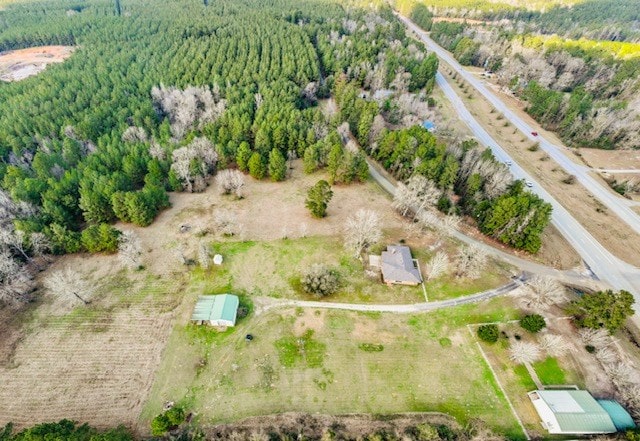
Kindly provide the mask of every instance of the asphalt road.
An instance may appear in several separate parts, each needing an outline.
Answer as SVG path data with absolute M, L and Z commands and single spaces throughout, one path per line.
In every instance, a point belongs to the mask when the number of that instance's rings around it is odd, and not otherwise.
M 523 179 L 533 184 L 530 189 L 553 206 L 552 223 L 577 251 L 584 261 L 598 278 L 608 283 L 617 289 L 624 289 L 633 293 L 637 304 L 640 304 L 640 270 L 617 258 L 608 251 L 557 201 L 508 155 L 470 113 L 460 98 L 441 74 L 437 73 L 436 82 L 451 102 L 462 121 L 466 123 L 480 142 L 491 149 L 498 160 L 504 162 L 511 161 L 511 173 L 518 179 Z M 640 218 L 629 207 L 628 203 L 612 195 L 585 172 L 589 169 L 574 164 L 561 152 L 560 148 L 539 137 L 534 137 L 529 134 L 533 129 L 512 111 L 477 79 L 463 69 L 446 51 L 436 44 L 418 27 L 405 17 L 398 15 L 401 20 L 424 41 L 426 45 L 451 66 L 494 105 L 512 124 L 525 133 L 533 140 L 540 142 L 540 146 L 569 173 L 574 175 L 612 210 L 631 225 L 636 231 L 640 231 Z

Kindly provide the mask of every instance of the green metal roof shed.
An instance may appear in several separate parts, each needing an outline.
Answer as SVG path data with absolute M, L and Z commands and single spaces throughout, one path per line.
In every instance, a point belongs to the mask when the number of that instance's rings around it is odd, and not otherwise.
M 596 434 L 615 433 L 617 429 L 608 413 L 591 395 L 588 391 L 580 390 L 536 390 L 528 394 L 541 419 L 542 425 L 552 434 Z
M 235 326 L 237 316 L 237 312 L 239 304 L 239 299 L 236 295 L 228 294 L 220 295 L 206 295 L 200 296 L 195 306 L 191 321 L 201 324 L 209 324 L 213 326 Z

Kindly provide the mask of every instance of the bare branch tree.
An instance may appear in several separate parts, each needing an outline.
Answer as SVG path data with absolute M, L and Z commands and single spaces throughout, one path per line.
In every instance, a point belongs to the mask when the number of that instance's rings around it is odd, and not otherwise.
M 215 180 L 222 194 L 229 194 L 233 193 L 237 198 L 243 198 L 243 188 L 245 184 L 244 174 L 238 170 L 232 169 L 226 169 L 219 172 L 216 176 Z
M 32 299 L 31 293 L 34 286 L 33 280 L 27 269 L 16 261 L 11 255 L 8 250 L 0 251 L 0 300 L 8 303 L 27 302 Z
M 485 250 L 475 245 L 470 245 L 466 246 L 462 246 L 458 254 L 457 277 L 465 277 L 473 279 L 479 278 L 482 270 L 485 266 L 487 262 L 487 254 Z
M 540 344 L 541 348 L 547 352 L 551 356 L 556 357 L 567 353 L 572 350 L 572 347 L 566 340 L 563 336 L 555 334 L 543 334 L 540 339 Z
M 360 209 L 352 216 L 347 219 L 345 227 L 345 247 L 353 253 L 354 257 L 361 258 L 362 253 L 366 251 L 372 245 L 379 241 L 382 237 L 382 233 L 378 214 L 370 210 Z
M 213 221 L 216 231 L 220 234 L 224 236 L 232 236 L 238 234 L 239 230 L 239 225 L 238 220 L 236 215 L 230 211 L 226 210 L 219 210 L 214 213 Z
M 604 365 L 617 363 L 619 360 L 618 354 L 616 352 L 611 346 L 606 346 L 608 347 L 603 347 L 596 350 L 595 353 L 596 358 Z
M 520 364 L 528 364 L 534 362 L 540 358 L 540 350 L 537 344 L 527 342 L 519 341 L 515 341 L 511 346 L 509 350 L 509 358 L 513 361 Z
M 140 238 L 133 230 L 123 230 L 118 240 L 118 256 L 121 262 L 127 267 L 132 269 L 139 268 L 141 263 L 142 249 Z
M 578 333 L 584 345 L 588 345 L 592 346 L 597 349 L 601 349 L 606 347 L 612 344 L 612 340 L 607 330 L 603 329 L 581 328 Z
M 393 203 L 394 208 L 403 216 L 407 216 L 407 214 L 412 213 L 414 218 L 425 209 L 436 204 L 442 193 L 432 181 L 421 175 L 414 175 L 407 181 L 406 185 L 401 183 L 397 186 Z
M 171 169 L 182 182 L 185 190 L 189 192 L 198 191 L 202 191 L 206 185 L 205 179 L 213 172 L 218 159 L 218 155 L 211 142 L 205 137 L 196 138 L 188 145 L 180 148 L 173 151 Z M 193 163 L 198 164 L 197 170 L 194 170 Z
M 166 152 L 164 148 L 154 139 L 152 139 L 149 149 L 149 153 L 151 157 L 163 161 L 166 157 Z
M 639 379 L 639 373 L 628 362 L 616 362 L 612 363 L 608 363 L 604 365 L 605 370 L 612 381 L 619 389 L 625 388 L 634 383 L 637 383 Z
M 90 298 L 94 290 L 93 286 L 84 279 L 81 274 L 68 267 L 66 269 L 53 272 L 44 280 L 45 287 L 55 296 L 64 300 L 73 300 L 81 302 L 85 305 L 90 304 Z
M 427 278 L 430 280 L 436 279 L 447 272 L 449 268 L 449 259 L 447 254 L 443 251 L 439 251 L 433 256 L 429 262 L 427 270 Z
M 42 233 L 37 232 L 31 234 L 29 238 L 31 249 L 32 254 L 37 257 L 42 257 L 51 250 L 51 244 L 48 238 Z
M 541 276 L 535 276 L 527 283 L 529 288 L 524 297 L 524 303 L 526 307 L 537 312 L 544 311 L 555 305 L 561 304 L 567 300 L 565 288 L 553 278 Z
M 121 139 L 125 142 L 129 142 L 133 143 L 138 142 L 145 143 L 148 139 L 147 133 L 144 128 L 133 126 L 129 126 L 123 133 Z
M 25 241 L 25 237 L 24 233 L 20 230 L 6 228 L 0 230 L 0 246 L 3 246 L 18 253 L 22 255 L 25 260 L 31 261 L 31 257 L 27 254 L 26 250 Z
M 199 244 L 198 253 L 198 259 L 200 266 L 204 269 L 208 269 L 210 265 L 210 253 L 208 245 L 203 241 L 202 240 Z

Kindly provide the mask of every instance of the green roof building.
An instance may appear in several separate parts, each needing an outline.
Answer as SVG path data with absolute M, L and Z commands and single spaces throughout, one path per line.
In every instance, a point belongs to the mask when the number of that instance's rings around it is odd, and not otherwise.
M 239 299 L 236 295 L 228 294 L 220 295 L 206 295 L 200 296 L 197 302 L 190 321 L 200 324 L 206 324 L 223 327 L 235 326 L 237 316 L 237 312 L 239 304 Z
M 528 394 L 541 419 L 542 426 L 551 434 L 596 434 L 615 433 L 617 429 L 609 414 L 591 395 L 588 391 L 580 390 L 536 390 Z

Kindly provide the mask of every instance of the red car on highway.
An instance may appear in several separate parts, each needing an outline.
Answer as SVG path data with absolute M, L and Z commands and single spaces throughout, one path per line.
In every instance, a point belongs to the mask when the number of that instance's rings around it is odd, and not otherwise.
M 533 132 L 530 133 L 535 137 L 539 136 L 538 135 L 538 132 L 533 131 Z

